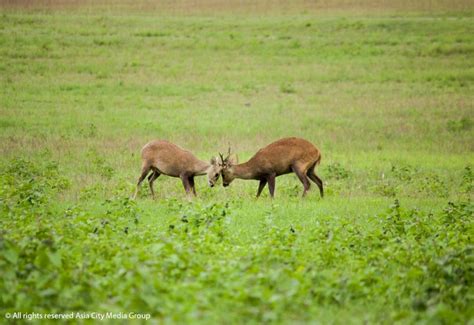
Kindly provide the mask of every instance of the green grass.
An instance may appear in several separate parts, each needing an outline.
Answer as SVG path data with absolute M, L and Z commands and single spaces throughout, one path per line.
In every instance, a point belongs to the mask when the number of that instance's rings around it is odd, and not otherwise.
M 156 322 L 183 323 L 307 323 L 414 323 L 467 323 L 473 319 L 473 215 L 474 113 L 474 23 L 470 12 L 421 14 L 357 15 L 292 13 L 261 16 L 240 14 L 174 16 L 125 12 L 102 15 L 73 11 L 39 12 L 3 10 L 0 21 L 0 272 L 1 312 L 133 311 L 149 313 Z M 143 185 L 138 200 L 129 200 L 140 172 L 139 150 L 149 139 L 167 139 L 190 150 L 205 161 L 230 146 L 243 162 L 269 142 L 287 136 L 300 136 L 314 143 L 322 152 L 322 162 L 317 172 L 325 182 L 326 198 L 320 199 L 314 184 L 308 197 L 301 200 L 302 186 L 293 174 L 277 178 L 275 200 L 271 200 L 266 192 L 256 201 L 257 182 L 235 180 L 229 188 L 207 188 L 205 177 L 197 180 L 198 197 L 188 201 L 179 180 L 161 177 L 155 183 L 157 200 L 150 200 L 148 187 Z

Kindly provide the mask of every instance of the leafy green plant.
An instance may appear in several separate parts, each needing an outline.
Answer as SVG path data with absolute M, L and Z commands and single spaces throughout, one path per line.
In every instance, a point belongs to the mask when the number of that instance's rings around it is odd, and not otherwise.
M 401 181 L 411 181 L 417 175 L 418 171 L 417 169 L 409 165 L 400 164 L 396 165 L 392 165 L 391 169 L 391 173 L 393 174 L 395 178 Z
M 48 161 L 39 161 L 34 163 L 22 158 L 18 158 L 11 161 L 7 164 L 1 166 L 0 173 L 0 189 L 2 198 L 0 202 L 3 210 L 41 206 L 45 204 L 58 192 L 65 189 L 69 186 L 69 181 L 61 175 L 58 165 L 54 162 Z
M 464 169 L 462 177 L 461 188 L 465 193 L 472 193 L 474 188 L 474 174 L 472 171 L 471 166 L 466 166 Z
M 434 174 L 426 174 L 421 180 L 419 186 L 419 190 L 424 192 L 430 195 L 436 195 L 442 197 L 447 197 L 448 193 L 447 187 L 445 183 L 438 175 Z
M 374 192 L 383 196 L 390 197 L 395 197 L 397 194 L 397 186 L 394 182 L 387 180 L 383 180 L 385 181 L 378 182 L 374 187 Z

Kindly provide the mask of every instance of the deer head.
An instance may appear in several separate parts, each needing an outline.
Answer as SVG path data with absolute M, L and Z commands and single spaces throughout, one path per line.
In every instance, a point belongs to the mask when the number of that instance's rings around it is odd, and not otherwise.
M 232 155 L 231 152 L 231 148 L 229 147 L 227 155 L 224 159 L 223 153 L 219 153 L 220 158 L 220 162 L 219 162 L 222 168 L 221 173 L 223 181 L 223 186 L 226 187 L 232 182 L 234 178 L 233 167 L 235 165 L 238 163 L 238 159 L 236 155 Z
M 221 173 L 222 168 L 222 164 L 219 162 L 219 158 L 217 157 L 212 157 L 210 161 L 210 165 L 208 169 L 207 170 L 208 183 L 210 187 L 214 187 L 214 186 L 218 180 Z

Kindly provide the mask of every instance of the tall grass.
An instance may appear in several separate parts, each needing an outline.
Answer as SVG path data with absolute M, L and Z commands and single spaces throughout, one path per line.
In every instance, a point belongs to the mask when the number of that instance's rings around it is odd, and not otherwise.
M 175 1 L 163 0 L 141 0 L 137 1 L 125 0 L 102 0 L 98 1 L 86 0 L 2 0 L 0 4 L 3 8 L 14 9 L 55 10 L 78 10 L 93 12 L 109 11 L 116 12 L 143 12 L 163 14 L 205 14 L 228 13 L 252 14 L 283 13 L 307 13 L 342 12 L 351 13 L 412 12 L 472 11 L 474 6 L 471 0 L 423 0 L 419 1 L 399 0 L 394 1 L 384 0 L 358 0 L 354 1 L 342 0 L 324 0 L 320 1 L 310 0 L 297 0 L 293 1 L 275 0 L 260 0 L 256 1 L 244 0 L 206 0 L 202 1 L 194 0 L 179 0 Z

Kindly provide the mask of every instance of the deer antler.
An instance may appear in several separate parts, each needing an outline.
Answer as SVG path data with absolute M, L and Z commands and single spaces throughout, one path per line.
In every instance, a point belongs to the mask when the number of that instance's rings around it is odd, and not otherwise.
M 221 160 L 221 164 L 224 165 L 225 161 L 225 160 L 222 153 L 219 152 L 219 155 Z

